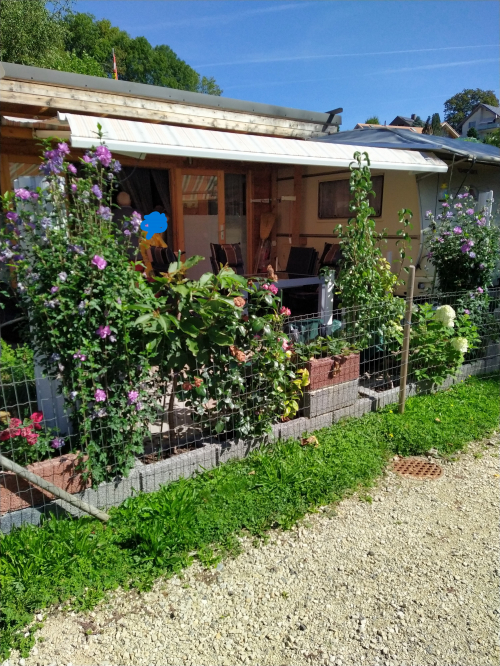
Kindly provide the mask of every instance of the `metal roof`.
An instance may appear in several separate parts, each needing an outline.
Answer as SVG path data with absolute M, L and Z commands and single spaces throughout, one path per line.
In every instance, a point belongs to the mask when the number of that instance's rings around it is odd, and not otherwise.
M 116 119 L 58 113 L 60 120 L 70 125 L 72 147 L 88 149 L 98 144 L 97 123 L 101 123 L 104 143 L 114 152 L 139 155 L 151 154 L 283 164 L 348 167 L 352 163 L 354 151 L 365 149 L 355 145 L 339 145 L 294 139 L 252 135 Z M 382 148 L 374 148 L 369 152 L 372 168 L 421 172 L 446 172 L 448 167 L 443 161 L 432 155 L 426 155 L 413 151 L 405 151 Z
M 284 118 L 325 125 L 326 123 L 337 125 L 341 124 L 341 117 L 337 115 L 331 119 L 329 113 L 316 112 L 254 102 L 245 101 L 236 99 L 145 84 L 47 69 L 4 62 L 0 62 L 0 78 L 30 81 L 90 90 L 116 94 L 131 95 L 140 98 L 152 98 L 172 102 L 184 103 L 196 106 L 204 107 L 217 108 L 246 113 L 253 113 L 265 116 Z
M 462 140 L 410 132 L 406 129 L 399 129 L 386 127 L 377 129 L 362 129 L 340 132 L 324 137 L 309 139 L 307 143 L 312 142 L 335 144 L 343 144 L 363 146 L 364 151 L 368 148 L 381 147 L 407 151 L 411 150 L 422 151 L 445 152 L 487 163 L 500 164 L 500 149 L 492 145 L 462 141 Z

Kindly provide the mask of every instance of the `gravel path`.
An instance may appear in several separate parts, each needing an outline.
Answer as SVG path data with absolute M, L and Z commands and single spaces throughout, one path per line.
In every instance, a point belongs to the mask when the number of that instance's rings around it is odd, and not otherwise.
M 245 664 L 260 666 L 345 665 L 494 666 L 500 663 L 498 594 L 499 478 L 497 441 L 473 445 L 454 463 L 444 463 L 443 477 L 432 481 L 409 480 L 389 472 L 371 492 L 373 503 L 354 496 L 307 518 L 298 529 L 273 535 L 268 544 L 255 549 L 248 542 L 239 558 L 220 564 L 217 571 L 204 571 L 196 564 L 181 577 L 158 582 L 149 594 L 117 592 L 90 615 L 50 611 L 39 635 L 43 639 L 25 661 L 12 657 L 9 664 L 33 665 L 114 666 L 172 665 L 215 666 Z

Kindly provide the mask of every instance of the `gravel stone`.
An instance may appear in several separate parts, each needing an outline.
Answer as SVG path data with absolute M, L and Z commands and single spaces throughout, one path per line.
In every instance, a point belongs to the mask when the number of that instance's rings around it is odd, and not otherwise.
M 35 634 L 43 639 L 25 661 L 25 666 L 216 666 L 244 664 L 259 666 L 491 666 L 500 662 L 498 584 L 499 495 L 498 439 L 494 445 L 474 444 L 454 462 L 441 461 L 444 475 L 434 480 L 405 479 L 388 471 L 370 492 L 375 502 L 360 501 L 355 494 L 334 507 L 322 507 L 288 532 L 273 531 L 267 544 L 255 549 L 249 540 L 242 540 L 243 553 L 234 560 L 226 560 L 222 568 L 206 571 L 197 563 L 181 576 L 158 580 L 148 593 L 120 590 L 113 592 L 91 613 L 70 613 L 54 608 L 44 612 L 44 626 Z M 22 664 L 18 654 L 13 653 L 8 665 Z M 84 631 L 92 623 L 92 634 Z

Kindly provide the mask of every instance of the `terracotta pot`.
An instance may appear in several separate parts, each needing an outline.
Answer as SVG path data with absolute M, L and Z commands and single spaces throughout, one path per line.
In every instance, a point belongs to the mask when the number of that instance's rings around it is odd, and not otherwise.
M 13 511 L 29 507 L 40 506 L 54 498 L 52 494 L 42 490 L 17 476 L 12 472 L 0 472 L 0 515 Z M 91 482 L 90 478 L 85 482 L 82 477 L 82 473 L 75 471 L 78 460 L 77 454 L 67 454 L 26 466 L 28 470 L 70 493 L 76 493 L 89 487 Z
M 340 355 L 318 359 L 312 359 L 306 363 L 306 367 L 309 372 L 310 383 L 306 390 L 311 391 L 346 382 L 358 379 L 360 367 L 360 354 Z

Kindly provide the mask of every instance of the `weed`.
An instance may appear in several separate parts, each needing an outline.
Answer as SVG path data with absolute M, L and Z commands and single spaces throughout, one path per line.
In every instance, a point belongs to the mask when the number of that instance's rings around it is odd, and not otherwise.
M 473 378 L 445 392 L 408 399 L 404 415 L 385 410 L 342 422 L 316 432 L 320 447 L 302 447 L 292 440 L 263 447 L 244 460 L 230 462 L 190 480 L 183 479 L 162 487 L 158 492 L 130 497 L 118 508 L 110 509 L 108 528 L 92 518 L 71 519 L 50 517 L 39 527 L 27 525 L 0 539 L 0 659 L 7 659 L 12 647 L 26 657 L 34 642 L 34 627 L 26 629 L 36 612 L 55 604 L 79 611 L 93 608 L 110 589 L 135 587 L 134 592 L 147 590 L 160 575 L 167 578 L 191 565 L 194 551 L 203 566 L 214 567 L 223 556 L 234 556 L 242 549 L 238 537 L 244 534 L 253 538 L 255 546 L 265 543 L 270 526 L 289 529 L 316 507 L 332 504 L 356 490 L 363 496 L 393 455 L 419 455 L 432 448 L 449 455 L 461 450 L 467 442 L 488 436 L 497 428 L 499 419 L 498 378 Z M 207 572 L 202 577 L 209 585 L 217 575 Z

